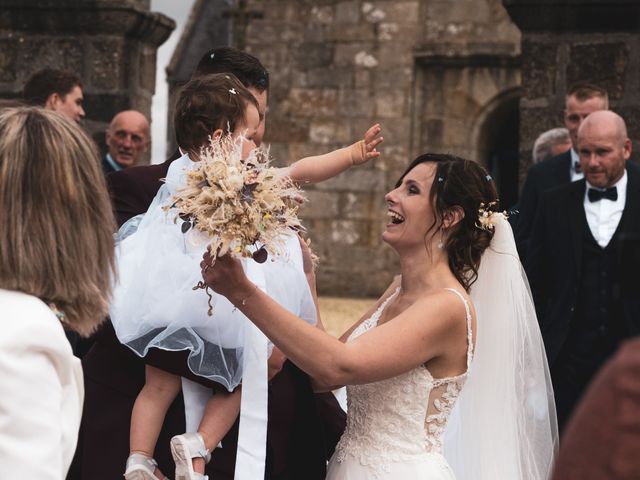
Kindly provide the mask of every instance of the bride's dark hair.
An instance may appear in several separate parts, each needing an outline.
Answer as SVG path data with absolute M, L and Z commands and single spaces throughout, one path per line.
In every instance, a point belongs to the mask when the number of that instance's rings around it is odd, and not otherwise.
M 448 254 L 450 268 L 458 280 L 467 291 L 475 281 L 482 254 L 489 245 L 493 236 L 493 231 L 478 228 L 479 207 L 497 202 L 490 209 L 495 211 L 497 207 L 498 197 L 494 182 L 483 167 L 475 162 L 452 155 L 427 153 L 416 158 L 398 180 L 398 187 L 407 173 L 421 163 L 435 163 L 436 171 L 430 193 L 430 201 L 436 217 L 427 234 L 435 229 L 434 234 L 439 230 L 448 211 L 455 207 L 461 208 L 464 214 L 462 219 L 450 230 L 445 245 Z

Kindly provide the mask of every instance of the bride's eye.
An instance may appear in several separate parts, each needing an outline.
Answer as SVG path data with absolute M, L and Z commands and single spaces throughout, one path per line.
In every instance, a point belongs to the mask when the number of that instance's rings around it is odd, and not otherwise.
M 420 190 L 414 185 L 410 185 L 412 186 L 409 186 L 408 190 L 410 194 L 419 194 L 420 192 Z

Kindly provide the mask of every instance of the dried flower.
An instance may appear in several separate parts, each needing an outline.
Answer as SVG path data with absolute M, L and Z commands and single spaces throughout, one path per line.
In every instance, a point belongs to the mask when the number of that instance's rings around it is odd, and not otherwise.
M 178 189 L 173 199 L 173 204 L 166 210 L 176 212 L 175 221 L 182 220 L 188 227 L 182 227 L 190 234 L 205 235 L 209 243 L 209 250 L 214 258 L 229 253 L 237 256 L 252 257 L 256 249 L 266 249 L 257 258 L 265 258 L 267 252 L 275 256 L 280 254 L 286 237 L 293 230 L 303 230 L 297 214 L 299 204 L 293 199 L 302 193 L 286 175 L 286 170 L 270 166 L 269 153 L 264 147 L 254 149 L 246 159 L 242 158 L 242 137 L 234 139 L 229 135 L 212 142 L 202 150 L 196 169 L 187 172 L 186 185 Z
M 476 227 L 486 231 L 493 231 L 495 227 L 495 219 L 494 215 L 497 213 L 502 213 L 506 219 L 507 215 L 507 211 L 499 212 L 495 212 L 494 207 L 499 203 L 495 201 L 486 204 L 481 202 L 478 211 L 478 220 L 475 225 Z

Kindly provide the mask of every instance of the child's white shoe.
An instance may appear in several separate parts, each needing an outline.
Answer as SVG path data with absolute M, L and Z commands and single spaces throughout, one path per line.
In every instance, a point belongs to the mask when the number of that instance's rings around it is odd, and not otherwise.
M 211 457 L 209 450 L 206 449 L 202 436 L 198 433 L 186 433 L 184 434 L 175 436 L 170 440 L 171 452 L 176 466 L 175 475 L 175 480 L 208 480 L 208 476 L 193 471 L 192 458 L 202 457 L 207 464 Z
M 157 462 L 153 459 L 139 453 L 133 453 L 128 458 L 126 464 L 126 470 L 124 476 L 125 480 L 159 480 L 154 474 L 154 472 L 157 467 Z

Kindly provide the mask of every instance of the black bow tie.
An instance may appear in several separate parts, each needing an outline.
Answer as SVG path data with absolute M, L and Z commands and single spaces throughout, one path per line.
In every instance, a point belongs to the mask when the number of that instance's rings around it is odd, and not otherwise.
M 590 202 L 596 202 L 601 200 L 604 198 L 614 201 L 616 201 L 618 198 L 617 188 L 615 186 L 604 190 L 598 190 L 591 188 L 588 191 L 588 197 Z

